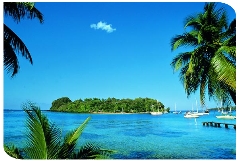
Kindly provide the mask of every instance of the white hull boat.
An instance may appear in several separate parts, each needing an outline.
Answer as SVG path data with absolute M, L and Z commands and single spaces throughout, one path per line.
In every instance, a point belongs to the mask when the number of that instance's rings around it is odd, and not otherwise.
M 186 118 L 199 118 L 199 116 L 197 115 L 192 114 L 188 114 L 183 116 Z
M 158 112 L 154 112 L 150 112 L 151 115 L 163 115 L 163 113 L 161 112 L 159 112 L 159 106 L 158 108 Z M 158 105 L 158 101 L 157 99 L 157 103 Z M 154 111 L 154 109 L 152 110 Z
M 195 115 L 200 116 L 205 114 L 203 113 L 198 113 L 194 112 L 193 115 Z
M 164 113 L 160 112 L 152 112 L 149 114 L 154 115 L 162 115 Z
M 236 116 L 225 115 L 223 116 L 215 116 L 219 119 L 236 119 Z

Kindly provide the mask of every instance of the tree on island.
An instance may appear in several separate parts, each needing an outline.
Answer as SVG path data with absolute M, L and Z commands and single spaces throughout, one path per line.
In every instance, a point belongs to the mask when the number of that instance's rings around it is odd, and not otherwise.
M 87 143 L 79 149 L 76 149 L 78 140 L 83 131 L 92 117 L 88 117 L 76 130 L 70 131 L 61 139 L 62 133 L 62 129 L 58 128 L 55 124 L 50 122 L 46 116 L 41 112 L 40 108 L 35 105 L 31 103 L 27 103 L 24 108 L 23 108 L 27 115 L 26 124 L 26 130 L 25 135 L 26 139 L 25 144 L 26 142 L 25 148 L 19 149 L 13 145 L 4 144 L 4 149 L 6 153 L 10 156 L 14 158 L 21 159 L 109 159 L 111 154 L 115 152 L 114 151 L 103 149 L 95 143 Z
M 191 26 L 191 31 L 183 33 L 184 34 L 174 36 L 171 41 L 172 51 L 180 47 L 194 47 L 195 50 L 181 53 L 174 58 L 171 64 L 175 71 L 180 70 L 180 79 L 184 86 L 188 96 L 194 93 L 198 90 L 200 91 L 200 97 L 201 105 L 205 105 L 205 96 L 207 91 L 209 96 L 209 100 L 212 96 L 215 100 L 223 100 L 223 102 L 228 104 L 231 100 L 236 104 L 236 18 L 229 25 L 226 11 L 222 8 L 216 9 L 216 3 L 206 3 L 204 7 L 204 12 L 189 16 L 185 20 L 185 29 Z
M 33 61 L 30 53 L 23 41 L 6 25 L 4 23 L 4 66 L 8 73 L 12 73 L 11 77 L 12 77 L 17 74 L 20 68 L 18 60 L 17 55 L 20 54 L 28 60 L 29 60 L 32 65 Z M 31 19 L 36 18 L 41 22 L 39 23 L 43 23 L 43 14 L 34 7 L 35 3 L 31 2 L 4 2 L 4 12 L 6 16 L 11 16 L 14 20 L 15 22 L 19 23 L 22 19 L 26 18 Z
M 51 111 L 70 112 L 86 113 L 99 112 L 122 113 L 120 112 L 131 113 L 149 112 L 155 110 L 156 112 L 159 108 L 160 111 L 164 111 L 164 105 L 160 102 L 154 99 L 146 98 L 142 98 L 128 99 L 122 99 L 110 98 L 110 97 L 106 99 L 93 98 L 87 98 L 83 100 L 82 99 L 76 100 L 72 102 L 68 97 L 62 97 L 52 102 L 52 106 L 50 109 Z

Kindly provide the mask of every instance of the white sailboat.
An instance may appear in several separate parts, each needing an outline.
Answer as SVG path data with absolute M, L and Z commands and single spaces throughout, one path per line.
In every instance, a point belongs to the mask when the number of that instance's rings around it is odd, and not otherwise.
M 178 112 L 176 110 L 176 102 L 175 105 L 175 111 L 172 113 L 178 114 Z
M 199 115 L 193 114 L 185 114 L 184 117 L 187 118 L 199 118 Z
M 224 115 L 220 116 L 215 116 L 219 119 L 236 119 L 236 116 L 227 115 Z M 224 114 L 228 114 L 228 112 L 223 112 L 222 102 L 222 98 L 221 100 L 221 104 L 222 112 L 220 113 Z M 230 110 L 231 112 L 231 107 Z
M 222 98 L 221 100 L 221 104 L 222 112 L 220 113 L 224 114 L 228 114 L 228 112 L 224 112 L 223 109 L 222 104 L 223 106 Z
M 193 105 L 192 103 L 192 112 L 190 112 L 190 111 L 184 114 L 184 117 L 187 118 L 199 118 L 199 115 L 196 115 L 196 112 L 194 115 Z
M 159 106 L 158 108 L 158 112 L 154 112 L 154 109 L 153 112 L 150 112 L 151 115 L 162 115 L 164 113 L 160 112 L 159 111 Z M 158 101 L 157 99 L 157 103 L 158 105 Z
M 197 97 L 196 99 L 196 104 L 197 112 L 193 112 L 193 115 L 198 115 L 199 116 L 203 115 L 203 113 L 199 113 L 198 110 Z

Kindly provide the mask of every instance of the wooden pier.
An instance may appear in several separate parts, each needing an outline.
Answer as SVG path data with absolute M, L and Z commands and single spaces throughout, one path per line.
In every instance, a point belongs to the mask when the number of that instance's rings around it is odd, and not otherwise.
M 206 124 L 207 126 L 211 125 L 210 126 L 218 127 L 222 127 L 220 126 L 221 124 L 225 125 L 225 128 L 228 128 L 228 125 L 232 125 L 234 128 L 235 130 L 236 128 L 236 124 L 227 123 L 223 123 L 215 122 L 211 121 L 213 122 L 202 122 L 204 127 Z

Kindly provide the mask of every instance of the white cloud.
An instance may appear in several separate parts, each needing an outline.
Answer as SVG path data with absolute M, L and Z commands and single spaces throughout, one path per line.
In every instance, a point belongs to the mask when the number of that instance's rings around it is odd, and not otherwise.
M 90 27 L 96 29 L 100 29 L 104 30 L 109 33 L 113 33 L 111 32 L 116 31 L 115 27 L 114 30 L 111 26 L 111 24 L 107 25 L 107 23 L 105 22 L 100 22 L 102 21 L 98 22 L 97 24 L 91 24 Z

